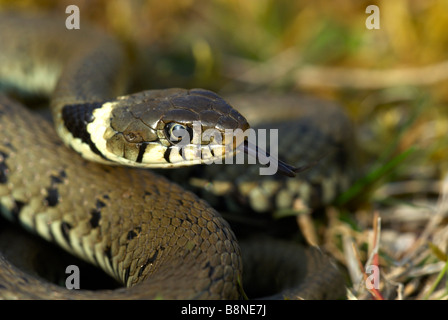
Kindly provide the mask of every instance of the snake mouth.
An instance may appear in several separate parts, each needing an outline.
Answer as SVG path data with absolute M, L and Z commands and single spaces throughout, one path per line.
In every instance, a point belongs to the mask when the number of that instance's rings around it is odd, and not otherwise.
M 242 151 L 248 155 L 260 160 L 260 162 L 264 165 L 273 161 L 277 163 L 278 167 L 278 172 L 283 175 L 290 177 L 295 177 L 297 173 L 306 170 L 311 166 L 306 166 L 297 168 L 284 162 L 281 160 L 271 155 L 266 151 L 260 148 L 256 145 L 252 144 L 245 139 L 244 143 L 240 144 L 238 148 Z

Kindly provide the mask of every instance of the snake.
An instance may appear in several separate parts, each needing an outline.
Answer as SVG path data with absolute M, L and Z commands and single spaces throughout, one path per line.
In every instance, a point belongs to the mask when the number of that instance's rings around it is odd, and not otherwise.
M 229 223 L 211 204 L 225 196 L 228 209 L 238 203 L 242 211 L 267 212 L 280 203 L 282 208 L 291 207 L 302 196 L 311 207 L 329 200 L 349 182 L 347 170 L 352 168 L 348 150 L 353 147 L 346 119 L 339 107 L 292 96 L 282 102 L 283 108 L 275 107 L 278 103 L 260 95 L 247 106 L 247 99 L 237 95 L 227 101 L 214 92 L 203 89 L 153 89 L 127 95 L 134 61 L 120 41 L 103 31 L 86 24 L 79 30 L 67 30 L 61 17 L 4 12 L 0 16 L 0 89 L 13 95 L 0 94 L 0 209 L 4 218 L 98 267 L 121 283 L 121 288 L 97 290 L 68 290 L 23 269 L 6 253 L 12 244 L 0 247 L 0 299 L 245 299 L 245 277 L 260 285 L 274 277 L 279 293 L 272 297 L 283 299 L 299 297 L 309 299 L 336 298 L 344 294 L 344 282 L 339 270 L 332 260 L 319 249 L 266 238 L 239 241 Z M 300 114 L 302 123 L 288 123 L 283 136 L 280 131 L 280 148 L 299 148 L 303 153 L 293 156 L 290 152 L 282 153 L 285 162 L 278 160 L 279 170 L 289 177 L 275 175 L 268 178 L 252 173 L 255 180 L 237 179 L 257 169 L 256 165 L 199 165 L 240 152 L 256 155 L 263 151 L 243 140 L 238 143 L 219 138 L 228 129 L 248 130 L 249 120 L 264 113 L 273 121 L 277 114 Z M 15 97 L 37 94 L 49 96 L 52 121 L 25 107 Z M 301 162 L 316 158 L 316 151 L 330 149 L 332 141 L 338 144 L 336 155 L 322 158 L 329 163 L 305 172 L 307 178 L 295 176 Z M 185 176 L 174 169 L 183 165 L 194 182 L 201 181 L 201 197 L 184 188 Z M 217 136 L 204 142 L 195 132 L 193 125 L 198 123 L 201 130 L 211 129 Z M 149 168 L 159 168 L 183 179 L 176 182 Z M 224 191 L 214 192 L 219 181 L 226 184 Z M 322 125 L 322 114 L 332 122 Z M 0 228 L 7 239 L 15 236 Z M 345 164 L 338 166 L 332 163 L 336 159 Z M 195 171 L 198 166 L 204 169 L 200 174 Z M 266 268 L 271 270 L 271 276 L 265 274 Z M 38 253 L 34 262 L 41 263 Z M 296 132 L 295 138 L 284 138 Z

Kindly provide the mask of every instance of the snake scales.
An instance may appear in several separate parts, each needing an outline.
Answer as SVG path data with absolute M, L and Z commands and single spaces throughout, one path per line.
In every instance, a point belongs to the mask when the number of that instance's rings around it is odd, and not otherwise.
M 93 299 L 127 298 L 199 299 L 236 299 L 242 297 L 242 266 L 241 249 L 230 226 L 208 203 L 157 174 L 147 170 L 104 165 L 83 159 L 63 144 L 49 123 L 6 96 L 0 96 L 0 205 L 4 216 L 68 251 L 98 266 L 128 287 L 114 290 L 68 290 L 21 271 L 0 250 L 0 298 Z M 123 81 L 127 68 L 125 54 L 115 40 L 98 31 L 86 28 L 78 32 L 68 32 L 60 20 L 16 16 L 9 14 L 0 14 L 0 41 L 2 48 L 0 55 L 1 86 L 27 91 L 38 90 L 52 94 L 53 115 L 57 130 L 68 140 L 77 140 L 66 131 L 62 109 L 68 105 L 72 107 L 110 102 L 127 85 Z M 229 173 L 224 173 L 223 166 L 207 166 L 200 177 L 203 181 L 219 180 L 229 182 L 232 191 L 209 196 L 212 202 L 229 192 L 227 203 L 241 202 L 250 210 L 261 211 L 272 210 L 272 201 L 282 204 L 283 208 L 291 206 L 291 201 L 279 201 L 281 191 L 292 186 L 296 190 L 289 198 L 307 194 L 305 205 L 324 204 L 322 198 L 331 190 L 331 199 L 347 182 L 349 162 L 346 150 L 351 144 L 345 118 L 337 107 L 305 100 L 301 106 L 291 97 L 276 114 L 302 115 L 302 124 L 289 125 L 286 132 L 304 128 L 298 135 L 314 137 L 306 142 L 280 136 L 280 149 L 284 143 L 290 150 L 295 143 L 313 159 L 317 157 L 313 150 L 329 149 L 329 139 L 338 144 L 337 158 L 343 165 L 326 164 L 313 169 L 304 176 L 309 180 L 271 177 L 270 183 L 276 184 L 267 205 L 263 205 L 254 191 L 266 188 L 266 183 L 257 175 L 252 182 L 235 178 L 251 171 L 254 166 L 233 165 Z M 343 286 L 338 270 L 320 251 L 286 243 L 258 240 L 243 247 L 246 271 L 259 282 L 269 281 L 261 266 L 269 264 L 276 277 L 283 278 L 280 297 L 329 298 L 340 296 Z M 188 91 L 189 96 L 197 95 L 211 103 L 226 104 L 221 108 L 227 110 L 227 103 L 206 90 Z M 221 121 L 221 125 L 248 125 L 238 112 L 226 111 L 231 120 Z M 250 119 L 251 108 L 244 107 L 248 99 L 234 96 L 235 105 L 241 105 L 243 113 Z M 140 104 L 155 91 L 150 91 L 127 99 Z M 286 153 L 286 161 L 299 164 L 307 157 Z M 258 103 L 257 113 L 272 113 L 272 104 Z M 129 158 L 144 160 L 143 150 L 128 151 Z M 98 153 L 90 152 L 87 157 L 97 161 L 106 162 Z M 80 153 L 87 154 L 86 147 L 80 144 L 71 146 Z M 332 121 L 331 125 L 322 126 L 322 114 Z M 325 161 L 334 161 L 336 157 L 326 157 Z M 78 142 L 86 138 L 78 135 Z M 168 93 L 179 92 L 174 88 Z

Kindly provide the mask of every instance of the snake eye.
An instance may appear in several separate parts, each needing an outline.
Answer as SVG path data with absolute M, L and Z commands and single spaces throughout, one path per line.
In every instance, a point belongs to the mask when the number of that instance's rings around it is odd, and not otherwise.
M 186 126 L 175 122 L 171 122 L 166 125 L 165 129 L 165 133 L 169 141 L 173 144 L 177 144 L 182 141 L 185 141 L 190 142 L 192 138 L 192 129 Z

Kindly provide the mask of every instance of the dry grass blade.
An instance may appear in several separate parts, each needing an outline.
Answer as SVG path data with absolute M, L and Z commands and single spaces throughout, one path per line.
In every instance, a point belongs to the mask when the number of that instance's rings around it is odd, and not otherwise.
M 423 246 L 426 246 L 431 235 L 435 233 L 436 228 L 442 221 L 448 212 L 448 176 L 447 174 L 442 183 L 442 188 L 441 195 L 439 198 L 438 204 L 433 216 L 428 222 L 426 226 L 421 235 L 410 249 L 404 254 L 403 259 L 409 260 L 416 256 L 423 248 Z
M 315 66 L 304 66 L 295 73 L 296 86 L 300 87 L 322 87 L 345 88 L 372 89 L 389 88 L 395 86 L 411 85 L 414 86 L 425 86 L 448 80 L 448 60 L 431 65 L 418 68 L 408 68 L 385 70 L 374 70 L 346 68 L 334 68 Z
M 391 281 L 399 282 L 411 280 L 405 289 L 405 295 L 417 294 L 416 299 L 446 299 L 448 292 L 447 288 L 439 289 L 441 282 L 447 271 L 448 267 L 446 251 L 446 240 L 448 237 L 448 226 L 443 222 L 448 212 L 448 174 L 441 183 L 442 189 L 438 201 L 437 206 L 433 211 L 431 216 L 420 235 L 409 248 L 398 257 L 394 266 L 392 266 L 388 276 Z

